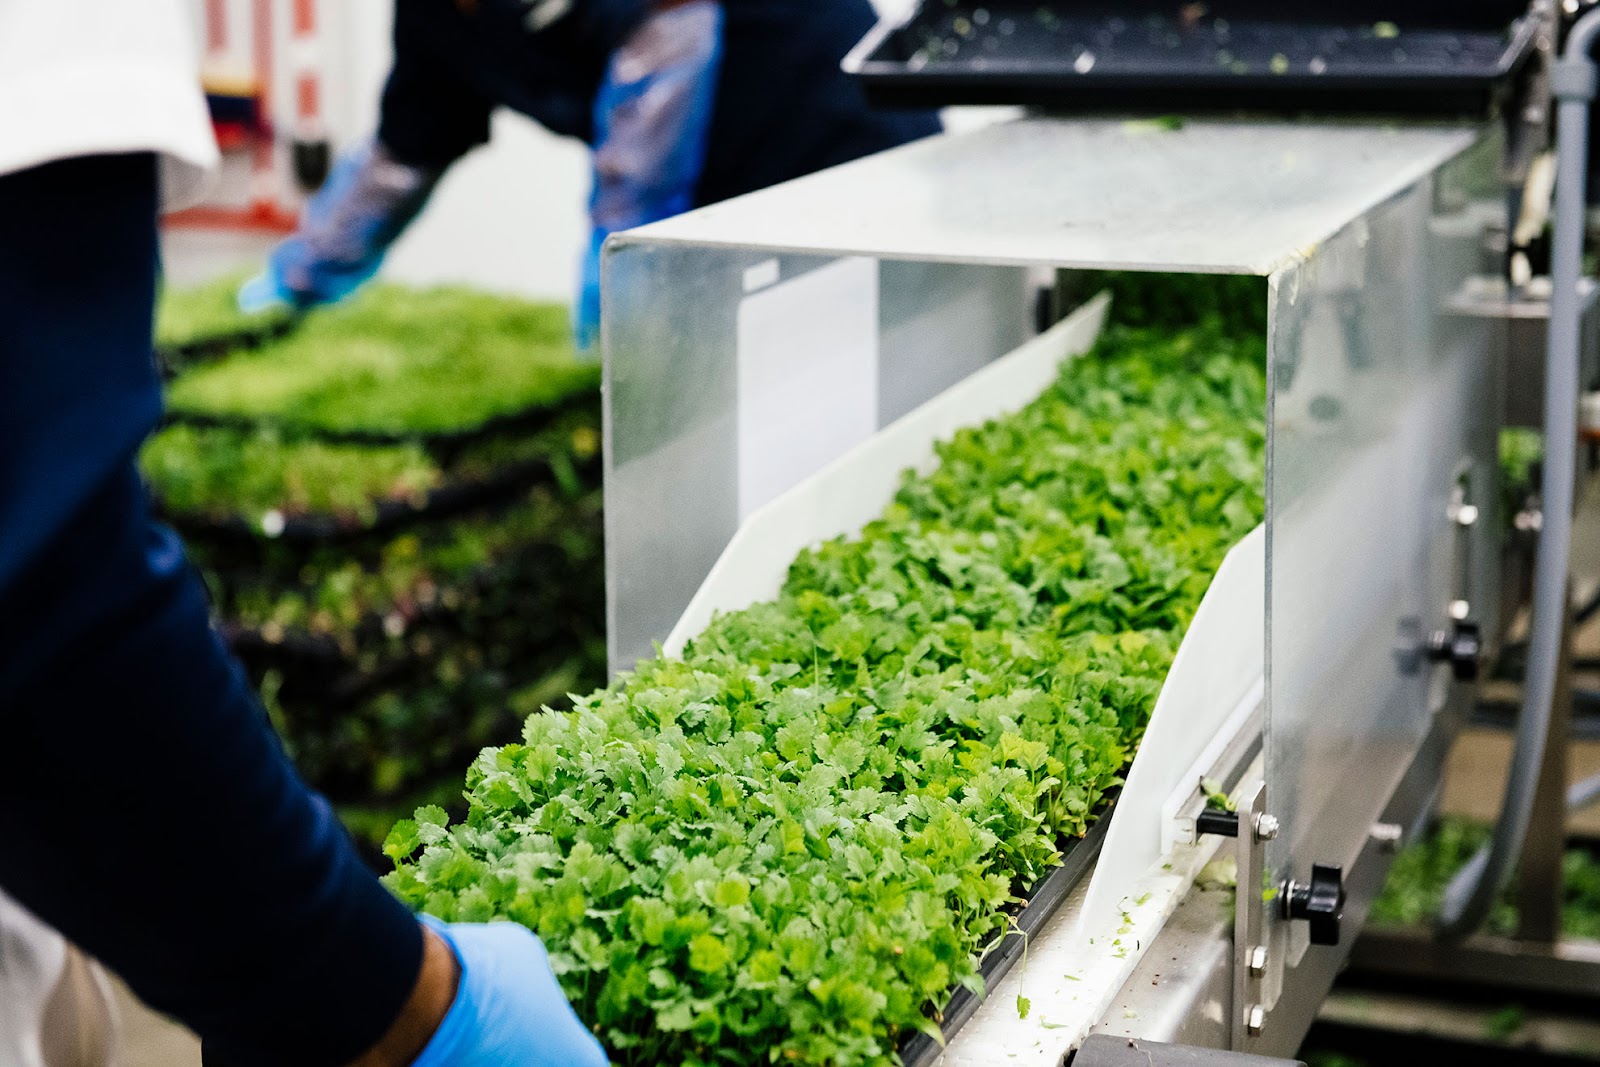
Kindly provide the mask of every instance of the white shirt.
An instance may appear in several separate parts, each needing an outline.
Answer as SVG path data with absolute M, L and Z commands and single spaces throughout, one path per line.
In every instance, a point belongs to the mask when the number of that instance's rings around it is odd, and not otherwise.
M 4 893 L 0 893 L 0 1067 L 45 1067 L 41 1039 L 41 1026 L 44 1009 L 62 973 L 65 963 L 66 947 L 61 935 L 41 922 Z M 0 0 L 1 5 L 14 0 Z
M 190 5 L 183 0 L 0 0 L 0 176 L 73 156 L 151 151 L 163 156 L 162 189 L 168 206 L 193 199 L 218 158 L 199 78 Z
M 169 206 L 193 199 L 218 157 L 200 84 L 190 16 L 183 0 L 0 0 L 0 176 L 75 156 L 150 151 L 162 156 L 162 196 Z M 61 936 L 0 893 L 0 1067 L 43 1067 L 39 1028 L 43 1009 L 62 972 L 66 948 Z

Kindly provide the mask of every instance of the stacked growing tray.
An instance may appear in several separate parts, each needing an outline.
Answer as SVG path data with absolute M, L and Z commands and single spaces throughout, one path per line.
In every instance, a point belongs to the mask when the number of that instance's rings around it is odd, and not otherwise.
M 336 803 L 359 836 L 381 837 L 397 811 L 459 791 L 459 768 L 484 745 L 514 740 L 526 714 L 604 680 L 603 594 L 597 369 L 572 360 L 565 309 L 448 289 L 417 291 L 384 286 L 297 323 L 281 320 L 235 328 L 219 308 L 232 282 L 168 298 L 161 332 L 163 365 L 169 370 L 169 419 L 147 447 L 142 462 L 161 514 L 181 531 L 212 592 L 217 628 L 240 656 L 301 772 Z

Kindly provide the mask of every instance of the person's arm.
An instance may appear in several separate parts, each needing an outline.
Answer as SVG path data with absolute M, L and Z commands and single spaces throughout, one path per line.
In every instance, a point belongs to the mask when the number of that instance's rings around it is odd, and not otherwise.
M 237 664 L 211 629 L 205 592 L 173 532 L 152 519 L 134 457 L 161 410 L 150 334 L 158 253 L 154 155 L 73 158 L 0 177 L 0 415 L 0 857 L 0 888 L 120 974 L 143 1000 L 185 1023 L 234 1066 L 489 1067 L 505 1063 L 601 1067 L 606 1057 L 564 999 L 536 937 L 518 926 L 439 926 L 430 933 L 367 871 L 328 805 L 297 777 Z
M 705 163 L 722 51 L 723 12 L 717 0 L 660 0 L 613 54 L 594 104 L 594 180 L 590 206 L 592 229 L 575 327 L 579 348 L 590 349 L 598 338 L 600 304 L 600 251 L 608 234 L 669 217 L 694 207 L 696 189 Z
M 324 184 L 308 203 L 296 232 L 276 247 L 264 271 L 245 284 L 238 297 L 241 310 L 257 311 L 281 305 L 302 309 L 338 302 L 375 277 L 390 247 L 423 209 L 449 165 L 488 139 L 493 103 L 463 81 L 437 52 L 440 16 L 417 4 L 396 4 L 394 37 L 395 57 L 381 100 L 379 129 L 373 137 L 342 153 Z
M 211 1037 L 239 1063 L 344 1064 L 372 1047 L 401 1012 L 420 971 L 424 941 L 416 920 L 367 872 L 326 803 L 304 788 L 283 753 L 240 670 L 210 629 L 205 593 L 173 533 L 153 523 L 133 458 L 161 405 L 149 344 L 157 255 L 155 157 L 139 155 L 67 160 L 0 178 L 9 211 L 0 216 L 0 638 L 0 810 L 5 816 L 0 883 L 25 906 L 123 975 L 143 999 Z

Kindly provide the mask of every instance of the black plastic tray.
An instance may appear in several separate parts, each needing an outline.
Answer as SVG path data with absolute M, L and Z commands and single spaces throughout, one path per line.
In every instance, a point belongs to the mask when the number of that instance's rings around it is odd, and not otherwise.
M 282 699 L 305 703 L 314 702 L 336 712 L 403 678 L 419 676 L 446 648 L 479 640 L 462 628 L 464 621 L 503 620 L 508 612 L 507 591 L 518 590 L 516 639 L 534 651 L 558 646 L 576 633 L 602 630 L 603 582 L 594 569 L 574 573 L 558 546 L 530 545 L 515 562 L 503 561 L 460 583 L 460 606 L 432 605 L 407 618 L 404 634 L 390 636 L 380 615 L 368 615 L 346 634 L 356 651 L 336 637 L 295 629 L 269 636 L 260 628 L 224 618 L 216 628 L 255 679 L 272 670 L 283 676 Z M 418 653 L 408 639 L 421 636 L 435 647 L 432 653 Z
M 541 405 L 488 418 L 477 424 L 450 430 L 419 431 L 344 430 L 302 425 L 289 420 L 241 415 L 221 415 L 169 410 L 162 419 L 162 426 L 183 425 L 211 429 L 227 429 L 245 432 L 273 430 L 286 439 L 371 446 L 418 444 L 446 457 L 466 446 L 509 433 L 535 432 L 549 427 L 565 416 L 598 408 L 598 391 L 580 391 L 548 405 Z
M 1185 113 L 1243 110 L 1272 113 L 1313 111 L 1397 114 L 1481 114 L 1487 112 L 1501 86 L 1531 54 L 1535 28 L 1531 21 L 1436 17 L 1432 24 L 1406 28 L 1385 22 L 1357 21 L 1367 12 L 1321 4 L 1296 5 L 1294 24 L 1246 5 L 1239 18 L 1226 19 L 1177 3 L 1130 3 L 1116 6 L 999 0 L 926 0 L 906 19 L 886 19 L 845 59 L 844 66 L 880 106 L 926 107 L 956 104 L 1030 104 L 1059 110 Z M 1406 22 L 1407 5 L 1394 5 L 1395 19 Z
M 1010 932 L 984 956 L 980 966 L 980 974 L 989 992 L 1023 957 L 1027 943 L 1057 911 L 1084 876 L 1092 870 L 1108 831 L 1115 804 L 1114 795 L 1083 836 L 1063 850 L 1062 863 L 1028 895 Z M 940 1028 L 947 1042 L 974 1016 L 984 999 L 962 986 L 954 994 L 942 1014 Z M 904 1039 L 899 1048 L 903 1067 L 929 1067 L 945 1050 L 926 1033 L 918 1032 Z
M 598 486 L 601 465 L 598 458 L 578 461 L 561 453 L 506 465 L 488 478 L 446 484 L 434 489 L 419 502 L 387 501 L 377 504 L 372 517 L 314 514 L 285 517 L 281 531 L 275 534 L 264 533 L 259 519 L 242 515 L 216 516 L 169 511 L 156 501 L 157 514 L 187 537 L 225 543 L 273 541 L 309 545 L 327 544 L 388 534 L 488 507 L 504 505 L 526 489 L 539 484 L 561 484 L 571 478 L 586 487 Z

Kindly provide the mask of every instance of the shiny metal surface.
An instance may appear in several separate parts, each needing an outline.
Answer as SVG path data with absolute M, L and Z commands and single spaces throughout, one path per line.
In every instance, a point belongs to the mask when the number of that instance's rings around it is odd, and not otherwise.
M 1462 504 L 1492 507 L 1498 482 L 1495 393 L 1489 323 L 1452 314 L 1448 304 L 1479 263 L 1476 230 L 1457 223 L 1472 205 L 1461 189 L 1494 185 L 1484 172 L 1497 161 L 1492 140 L 1394 195 L 1272 278 L 1269 371 L 1267 808 L 1279 818 L 1283 831 L 1266 847 L 1270 885 L 1308 877 L 1313 862 L 1352 867 L 1450 689 L 1449 671 L 1417 654 L 1431 632 L 1449 624 L 1452 601 L 1464 601 L 1475 618 L 1495 618 L 1496 588 L 1492 522 L 1462 528 L 1452 518 Z M 1309 948 L 1304 926 L 1274 917 L 1269 935 L 1274 969 L 1298 965 Z
M 1269 275 L 1435 170 L 1477 139 L 1474 128 L 1328 121 L 1256 121 L 1188 120 L 1178 130 L 1147 122 L 1033 117 L 964 134 L 937 137 L 633 231 L 619 240 L 860 254 L 888 258 Z
M 1346 873 L 1345 928 L 1352 933 L 1337 947 L 1312 949 L 1291 971 L 1275 968 L 1269 947 L 1265 970 L 1282 980 L 1272 1006 L 1266 1010 L 1260 1036 L 1252 1037 L 1249 1052 L 1291 1057 L 1299 1047 L 1347 958 L 1357 966 L 1439 976 L 1452 961 L 1469 961 L 1481 975 L 1490 969 L 1485 953 L 1462 952 L 1428 942 L 1426 951 L 1413 951 L 1415 941 L 1396 942 L 1388 931 L 1356 939 L 1393 863 L 1395 848 L 1390 827 L 1402 827 L 1407 835 L 1420 832 L 1434 806 L 1444 763 L 1465 719 L 1473 695 L 1469 686 L 1452 692 Z M 1234 888 L 1219 889 L 1213 879 L 1202 876 L 1177 908 L 1093 1032 L 1221 1048 L 1232 1045 L 1235 993 L 1236 894 Z M 1560 957 L 1559 967 L 1543 973 L 1529 951 L 1516 965 L 1522 970 L 1558 980 L 1590 962 L 1583 953 L 1566 946 L 1535 951 L 1540 961 Z M 1581 972 L 1585 990 L 1596 981 L 1600 968 Z M 1243 953 L 1247 970 L 1255 956 Z
M 1233 954 L 1234 894 L 1232 889 L 1213 885 L 1195 887 L 1178 907 L 1145 958 L 1113 1002 L 1112 1008 L 1093 1032 L 1223 1049 L 1230 1047 L 1233 994 Z
M 1230 1047 L 1235 1051 L 1253 1052 L 1263 1029 L 1266 1007 L 1263 989 L 1271 952 L 1264 939 L 1267 905 L 1260 892 L 1253 889 L 1261 884 L 1265 865 L 1264 845 L 1276 836 L 1277 829 L 1265 811 L 1265 787 L 1258 779 L 1239 808 L 1240 820 L 1239 833 L 1234 843 L 1238 891 L 1235 906 L 1233 961 L 1233 987 Z
M 666 637 L 737 528 L 741 517 L 741 475 L 748 483 L 752 434 L 741 424 L 739 377 L 741 345 L 752 345 L 748 302 L 849 261 L 847 257 L 776 255 L 769 249 L 660 245 L 639 240 L 612 248 L 606 259 L 604 405 L 608 639 L 612 669 L 625 669 Z M 839 305 L 858 296 L 834 287 L 796 290 L 789 323 L 767 323 L 766 334 L 793 330 L 793 345 L 817 359 L 859 361 L 844 367 L 877 396 L 839 397 L 838 375 L 829 370 L 774 397 L 793 430 L 793 443 L 836 422 L 841 404 L 868 404 L 855 418 L 868 431 L 881 428 L 1021 343 L 1032 331 L 1032 292 L 1025 269 L 869 260 L 855 276 L 876 277 L 875 310 L 866 308 L 868 336 L 848 352 L 835 340 Z M 822 465 L 792 462 L 783 439 L 767 435 L 767 457 L 803 477 Z M 803 376 L 810 361 L 802 355 L 792 369 Z M 808 349 L 807 330 L 816 330 L 816 344 Z
M 876 361 L 877 425 L 884 424 L 1021 342 L 1031 330 L 1031 287 L 1024 266 L 1101 267 L 1264 274 L 1319 255 L 1318 244 L 1425 178 L 1474 143 L 1479 132 L 1458 126 L 1375 126 L 1330 122 L 1190 122 L 1175 131 L 1141 123 L 1032 118 L 964 134 L 939 137 L 613 237 L 603 257 L 608 635 L 613 669 L 626 668 L 669 631 L 740 521 L 741 455 L 738 371 L 742 307 L 778 279 L 778 285 L 859 256 L 877 263 L 878 337 L 844 358 Z M 860 399 L 801 389 L 782 412 L 798 426 L 827 425 L 837 404 Z M 823 301 L 793 314 L 796 333 L 841 316 L 838 302 Z M 770 437 L 760 448 L 781 452 Z
M 1491 322 L 1487 325 L 1496 343 L 1496 354 L 1505 425 L 1543 428 L 1545 360 L 1549 315 L 1549 298 L 1511 297 L 1505 280 L 1494 277 L 1476 277 L 1451 300 L 1452 312 Z M 1600 287 L 1587 278 L 1581 284 L 1580 382 L 1587 388 L 1600 384 Z

